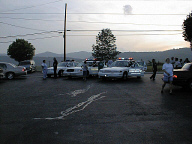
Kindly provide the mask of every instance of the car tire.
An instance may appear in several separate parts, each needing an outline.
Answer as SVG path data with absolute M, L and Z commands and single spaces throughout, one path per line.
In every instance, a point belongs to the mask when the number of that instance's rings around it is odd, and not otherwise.
M 63 76 L 63 72 L 65 71 L 61 70 L 58 72 L 59 77 L 62 77 Z
M 15 74 L 14 76 L 14 73 L 10 72 L 6 74 L 6 78 L 10 80 L 14 78 Z
M 142 76 L 137 76 L 137 79 L 140 79 L 141 77 Z
M 46 76 L 49 78 L 52 76 L 49 74 Z
M 125 80 L 127 80 L 127 72 L 124 72 L 123 75 L 122 79 Z
M 87 69 L 87 77 L 90 77 L 89 72 Z
M 188 84 L 188 88 L 192 91 L 192 80 L 189 80 Z

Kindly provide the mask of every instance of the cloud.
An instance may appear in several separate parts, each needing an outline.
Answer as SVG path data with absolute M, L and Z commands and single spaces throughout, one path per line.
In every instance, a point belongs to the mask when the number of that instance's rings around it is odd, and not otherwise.
M 124 10 L 124 14 L 132 14 L 132 7 L 129 5 L 125 5 L 123 9 Z

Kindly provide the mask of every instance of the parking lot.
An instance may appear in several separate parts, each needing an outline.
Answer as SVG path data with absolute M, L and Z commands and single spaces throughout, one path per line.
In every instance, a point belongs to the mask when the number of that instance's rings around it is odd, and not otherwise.
M 161 81 L 162 74 L 157 74 L 156 81 L 152 81 L 148 78 L 152 75 L 147 73 L 142 79 L 130 78 L 126 81 L 118 80 L 103 81 L 94 77 L 90 78 L 86 81 L 83 81 L 82 78 L 69 79 L 65 78 L 47 78 L 47 80 L 43 80 L 42 73 L 38 72 L 25 76 L 16 78 L 12 80 L 0 80 L 0 108 L 1 112 L 0 135 L 0 140 L 2 144 L 43 144 L 88 143 L 129 144 L 153 144 L 157 143 L 162 144 L 188 144 L 192 143 L 192 92 L 175 86 L 173 88 L 173 95 L 169 95 L 169 89 L 167 85 L 163 94 L 161 94 L 162 79 Z

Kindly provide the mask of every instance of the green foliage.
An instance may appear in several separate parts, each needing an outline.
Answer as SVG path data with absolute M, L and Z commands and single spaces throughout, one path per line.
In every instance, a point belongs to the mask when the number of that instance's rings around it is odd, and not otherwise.
M 102 61 L 102 60 L 106 60 L 107 61 L 111 59 L 114 60 L 118 57 L 115 57 L 121 52 L 117 51 L 117 48 L 115 42 L 116 42 L 116 38 L 112 33 L 110 29 L 103 29 L 102 31 L 101 29 L 101 33 L 100 31 L 97 37 L 96 35 L 96 45 L 93 45 L 92 48 L 93 48 L 92 51 L 93 51 L 92 55 L 93 57 L 98 59 Z
M 188 15 L 187 16 L 186 20 L 184 20 L 183 25 L 183 31 L 184 29 L 183 34 L 184 40 L 190 42 L 191 49 L 192 47 L 192 13 L 191 13 Z
M 34 55 L 35 49 L 31 43 L 27 43 L 29 42 L 24 40 L 24 39 L 16 39 L 16 41 L 15 41 L 11 44 L 10 44 L 8 49 L 7 51 L 7 55 L 8 55 L 12 58 L 19 62 L 25 60 L 30 60 L 32 59 Z

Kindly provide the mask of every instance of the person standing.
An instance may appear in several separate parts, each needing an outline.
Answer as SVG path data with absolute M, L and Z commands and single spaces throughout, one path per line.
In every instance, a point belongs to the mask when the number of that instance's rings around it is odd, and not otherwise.
M 41 64 L 43 75 L 43 79 L 45 80 L 47 76 L 47 65 L 45 60 L 44 59 L 42 64 Z
M 156 59 L 152 59 L 152 64 L 153 68 L 152 66 L 153 72 L 153 73 L 151 77 L 149 78 L 155 80 L 157 69 L 157 64 L 155 60 Z
M 54 78 L 57 78 L 57 68 L 58 62 L 54 56 L 54 60 L 53 58 L 54 62 L 53 63 L 54 71 Z
M 173 74 L 173 66 L 170 62 L 170 60 L 168 57 L 163 65 L 162 70 L 164 71 L 164 75 L 163 79 L 164 83 L 162 86 L 161 94 L 162 93 L 163 93 L 164 88 L 167 82 L 168 83 L 169 81 L 170 86 L 170 88 L 169 86 L 170 92 L 168 93 L 172 94 L 172 88 Z
M 173 68 L 175 63 L 174 57 L 171 57 L 170 63 L 173 65 Z
M 82 66 L 83 70 L 83 80 L 86 81 L 87 74 L 88 68 L 85 60 Z
M 98 73 L 99 71 L 99 70 L 103 68 L 104 66 L 104 62 L 100 61 L 98 64 Z
M 184 62 L 184 66 L 186 63 L 190 63 L 189 59 L 187 57 Z
M 179 69 L 180 63 L 178 60 L 178 58 L 175 58 L 174 70 L 175 69 Z
M 107 67 L 110 67 L 113 62 L 111 59 L 110 59 L 107 64 Z

